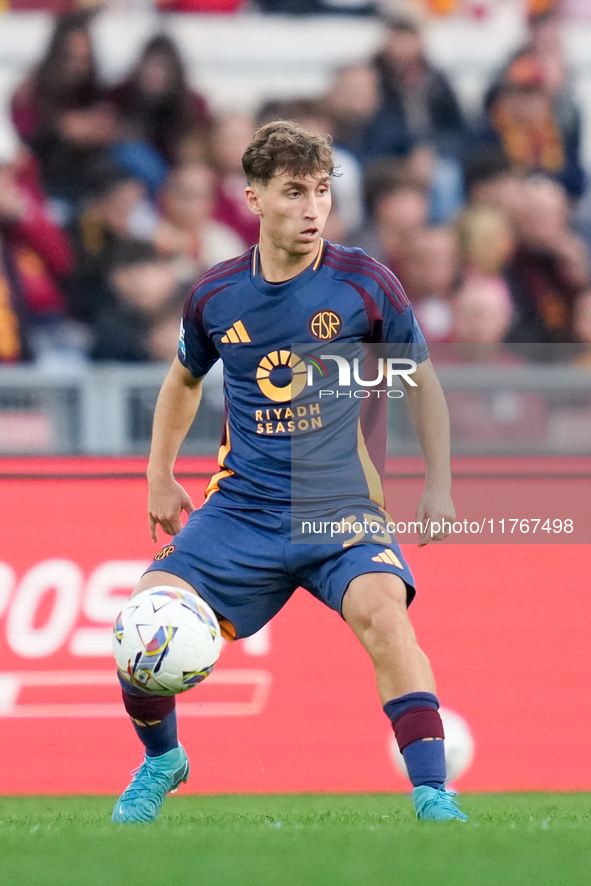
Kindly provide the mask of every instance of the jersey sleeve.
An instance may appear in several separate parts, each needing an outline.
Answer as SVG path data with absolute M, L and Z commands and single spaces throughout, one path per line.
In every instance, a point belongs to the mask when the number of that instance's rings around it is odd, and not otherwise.
M 386 308 L 384 312 L 384 342 L 388 343 L 409 345 L 408 355 L 418 363 L 422 362 L 429 358 L 429 353 L 423 333 L 409 304 L 401 313 L 394 314 Z
M 191 373 L 196 378 L 200 378 L 206 374 L 220 356 L 214 343 L 208 334 L 204 323 L 203 314 L 207 298 L 197 287 L 189 295 L 185 303 L 181 323 L 178 356 L 179 360 Z
M 384 267 L 382 284 L 383 304 L 382 310 L 383 324 L 383 342 L 388 343 L 410 345 L 407 355 L 419 363 L 429 358 L 429 353 L 423 333 L 414 314 L 408 298 L 400 282 L 393 273 Z

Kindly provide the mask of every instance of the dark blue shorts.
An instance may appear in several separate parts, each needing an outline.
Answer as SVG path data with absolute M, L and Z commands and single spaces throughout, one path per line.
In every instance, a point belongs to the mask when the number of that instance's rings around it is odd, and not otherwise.
M 364 573 L 387 572 L 400 576 L 407 586 L 407 602 L 411 602 L 415 594 L 413 577 L 396 541 L 388 535 L 370 543 L 356 543 L 346 548 L 340 543 L 292 543 L 290 511 L 228 508 L 207 503 L 192 513 L 182 531 L 157 553 L 148 571 L 160 570 L 174 574 L 189 583 L 215 611 L 234 626 L 237 638 L 249 636 L 265 625 L 283 606 L 298 587 L 302 586 L 320 600 L 340 614 L 344 595 L 351 580 Z

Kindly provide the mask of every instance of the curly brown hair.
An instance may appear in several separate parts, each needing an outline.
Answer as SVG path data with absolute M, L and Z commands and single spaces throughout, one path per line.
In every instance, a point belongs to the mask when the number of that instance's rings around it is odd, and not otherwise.
M 318 136 L 294 122 L 281 120 L 268 123 L 257 130 L 242 157 L 242 165 L 249 185 L 255 182 L 266 184 L 277 174 L 287 171 L 295 177 L 303 177 L 307 175 L 316 175 L 323 172 L 333 176 L 335 168 L 333 153 L 329 137 Z

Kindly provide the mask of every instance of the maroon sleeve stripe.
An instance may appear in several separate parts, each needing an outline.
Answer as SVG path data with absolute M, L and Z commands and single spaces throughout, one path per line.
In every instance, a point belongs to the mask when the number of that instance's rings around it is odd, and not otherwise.
M 394 304 L 393 297 L 403 309 L 410 303 L 400 282 L 397 278 L 387 267 L 368 256 L 361 254 L 347 254 L 332 247 L 325 260 L 334 267 L 331 261 L 342 265 L 342 270 L 349 270 L 365 274 L 375 280 L 376 276 L 380 279 L 380 284 L 390 301 Z
M 399 286 L 394 293 L 384 278 L 375 273 L 373 266 L 368 267 L 356 264 L 347 264 L 339 263 L 326 258 L 324 264 L 346 273 L 358 273 L 374 280 L 380 287 L 390 302 L 397 311 L 401 313 L 408 307 L 409 302 L 403 289 Z
M 202 323 L 203 313 L 206 305 L 209 300 L 214 296 L 225 289 L 228 286 L 225 284 L 209 292 L 201 298 L 195 307 L 195 319 L 199 321 L 201 325 Z
M 364 288 L 350 280 L 346 281 L 362 298 L 368 322 L 368 336 L 366 340 L 369 342 L 381 342 L 383 339 L 383 318 L 376 302 Z
M 406 297 L 402 285 L 394 273 L 386 266 L 380 262 L 364 253 L 336 249 L 331 243 L 330 257 L 334 260 L 341 261 L 346 264 L 353 263 L 366 268 L 380 276 L 396 290 Z
M 245 270 L 250 267 L 250 253 L 216 266 L 209 271 L 205 272 L 199 280 L 197 285 L 200 286 L 211 284 L 227 277 L 232 276 Z
M 197 301 L 192 301 L 200 285 L 195 286 L 187 298 L 183 311 L 183 319 L 188 322 L 191 321 L 191 306 L 193 307 L 192 318 L 195 323 L 202 325 L 203 319 L 203 313 L 206 305 L 210 298 L 217 294 L 226 288 L 227 283 L 201 296 Z
M 384 281 L 384 290 L 387 294 L 391 293 L 395 295 L 405 307 L 409 304 L 406 294 L 398 278 L 384 265 L 372 259 L 361 257 L 361 260 L 357 262 L 368 274 L 374 274 Z M 345 258 L 344 262 L 353 264 L 354 259 Z

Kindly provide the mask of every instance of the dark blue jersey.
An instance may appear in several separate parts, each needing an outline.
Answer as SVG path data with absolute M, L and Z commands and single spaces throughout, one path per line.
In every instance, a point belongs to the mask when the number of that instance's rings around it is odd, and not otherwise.
M 328 505 L 338 489 L 358 499 L 369 499 L 384 506 L 379 467 L 385 452 L 385 435 L 381 435 L 381 452 L 374 451 L 363 426 L 370 419 L 376 424 L 373 400 L 336 397 L 337 362 L 320 359 L 327 352 L 351 354 L 351 348 L 386 342 L 414 345 L 413 358 L 418 362 L 428 357 L 425 341 L 400 282 L 388 269 L 361 251 L 321 241 L 318 258 L 299 275 L 283 283 L 269 283 L 260 275 L 257 246 L 238 258 L 215 266 L 200 279 L 187 300 L 183 315 L 179 359 L 195 378 L 204 376 L 218 358 L 223 358 L 226 423 L 219 455 L 220 470 L 211 480 L 206 494 L 222 506 L 289 507 L 292 502 L 293 467 L 296 460 L 307 474 L 309 482 L 302 484 L 298 497 L 311 495 L 311 503 L 323 499 Z M 326 455 L 317 476 L 330 474 L 330 482 L 310 482 L 310 466 L 319 450 Z

